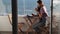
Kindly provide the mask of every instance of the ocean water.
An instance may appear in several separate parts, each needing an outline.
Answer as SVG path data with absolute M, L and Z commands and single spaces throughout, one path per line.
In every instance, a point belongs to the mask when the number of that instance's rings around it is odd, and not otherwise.
M 25 15 L 23 14 L 31 15 L 32 13 L 36 14 L 35 10 L 34 10 L 37 6 L 37 0 L 17 0 L 18 13 L 20 15 Z M 5 13 L 9 13 L 7 14 L 11 13 L 11 0 L 2 0 L 3 3 L 1 4 L 5 4 L 4 5 L 6 9 Z M 51 7 L 50 9 L 51 5 L 51 1 L 49 0 L 42 0 L 44 5 L 46 6 L 49 16 L 51 15 L 51 9 L 50 11 Z

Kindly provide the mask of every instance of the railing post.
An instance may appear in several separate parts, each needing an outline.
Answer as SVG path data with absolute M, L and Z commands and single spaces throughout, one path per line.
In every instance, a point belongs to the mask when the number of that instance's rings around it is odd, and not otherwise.
M 12 32 L 13 34 L 17 34 L 18 33 L 17 24 L 17 0 L 11 0 L 12 4 Z
M 52 27 L 53 15 L 53 0 L 51 0 L 51 34 L 52 34 Z

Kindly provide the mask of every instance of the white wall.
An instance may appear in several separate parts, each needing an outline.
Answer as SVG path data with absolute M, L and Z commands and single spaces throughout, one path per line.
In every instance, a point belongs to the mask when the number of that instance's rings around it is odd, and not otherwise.
M 12 26 L 9 21 L 8 16 L 0 16 L 0 31 L 12 31 Z M 18 18 L 18 22 L 21 23 L 22 22 L 26 24 L 22 27 L 23 32 L 24 30 L 25 32 L 28 27 L 24 18 L 23 17 L 25 16 L 19 16 Z
M 0 16 L 0 31 L 12 31 L 12 25 L 9 23 L 8 16 Z
M 9 21 L 8 16 L 0 16 L 0 31 L 12 31 L 12 26 Z M 18 18 L 18 22 L 21 23 L 22 22 L 26 24 L 24 26 L 23 24 L 22 30 L 24 31 L 28 30 L 26 29 L 29 28 L 29 27 L 27 23 L 23 17 L 25 16 L 19 16 Z M 49 20 L 49 19 L 48 18 L 48 20 Z M 46 22 L 46 24 L 47 24 L 47 23 Z

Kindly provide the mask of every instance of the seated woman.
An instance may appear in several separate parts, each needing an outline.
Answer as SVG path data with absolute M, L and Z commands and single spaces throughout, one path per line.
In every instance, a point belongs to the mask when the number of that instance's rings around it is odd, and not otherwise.
M 44 27 L 46 22 L 46 17 L 48 17 L 48 12 L 47 14 L 46 8 L 43 4 L 41 0 L 39 0 L 38 2 L 37 0 L 38 6 L 38 7 L 34 9 L 39 13 L 37 15 L 39 16 L 39 20 L 41 20 L 36 24 L 31 27 L 37 32 L 41 32 L 40 31 L 39 27 Z M 33 16 L 35 15 L 33 14 L 32 14 Z

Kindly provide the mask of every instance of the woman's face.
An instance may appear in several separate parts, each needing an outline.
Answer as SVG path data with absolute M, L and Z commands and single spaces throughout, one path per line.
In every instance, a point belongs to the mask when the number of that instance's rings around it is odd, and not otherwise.
M 42 6 L 43 5 L 38 3 L 38 6 Z

